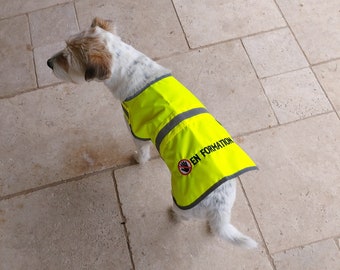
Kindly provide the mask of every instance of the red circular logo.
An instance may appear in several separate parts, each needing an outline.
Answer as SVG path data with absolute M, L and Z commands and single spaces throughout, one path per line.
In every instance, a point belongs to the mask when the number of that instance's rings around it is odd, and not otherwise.
M 192 170 L 192 165 L 190 161 L 186 159 L 183 159 L 178 162 L 178 168 L 179 172 L 183 175 L 189 175 Z

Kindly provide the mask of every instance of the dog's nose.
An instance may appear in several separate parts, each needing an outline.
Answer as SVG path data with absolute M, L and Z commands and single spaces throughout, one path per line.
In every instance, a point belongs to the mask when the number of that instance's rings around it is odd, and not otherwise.
M 50 59 L 48 59 L 47 63 L 48 67 L 52 69 L 53 71 L 53 61 L 51 57 Z

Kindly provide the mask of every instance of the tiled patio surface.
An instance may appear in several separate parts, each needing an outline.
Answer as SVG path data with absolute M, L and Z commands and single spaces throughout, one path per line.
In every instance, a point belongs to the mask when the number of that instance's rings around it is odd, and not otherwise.
M 285 0 L 140 0 L 45 0 L 0 0 L 0 270 L 80 269 L 119 270 L 207 269 L 310 270 L 340 270 L 340 0 L 317 1 Z M 80 85 L 62 83 L 52 75 L 46 64 L 47 58 L 64 46 L 63 40 L 88 26 L 94 16 L 113 19 L 122 38 L 172 70 L 174 75 L 195 93 L 257 163 L 260 170 L 242 175 L 238 181 L 238 193 L 231 222 L 259 242 L 258 250 L 242 250 L 210 235 L 204 222 L 192 221 L 176 224 L 169 218 L 168 209 L 171 204 L 169 173 L 154 149 L 153 160 L 142 166 L 136 165 L 132 158 L 134 149 L 132 140 L 124 122 L 120 105 L 103 85 L 96 82 Z

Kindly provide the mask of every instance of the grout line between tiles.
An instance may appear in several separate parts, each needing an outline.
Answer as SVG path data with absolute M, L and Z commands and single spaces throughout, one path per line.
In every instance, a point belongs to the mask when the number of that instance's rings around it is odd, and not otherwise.
M 20 191 L 6 195 L 2 196 L 0 196 L 0 201 L 11 199 L 15 197 L 27 195 L 34 192 L 64 184 L 72 182 L 79 181 L 83 179 L 85 179 L 91 176 L 99 174 L 99 173 L 107 171 L 111 169 L 112 168 L 108 168 L 101 171 L 92 172 L 90 173 L 63 180 L 57 181 L 43 185 L 31 188 L 30 188 Z
M 34 49 L 32 36 L 32 32 L 30 18 L 29 14 L 28 13 L 26 14 L 28 25 L 29 33 L 31 50 L 34 69 L 34 71 L 36 87 L 39 88 L 38 78 L 37 69 L 37 65 L 36 65 Z
M 20 13 L 16 13 L 7 17 L 0 18 L 0 22 L 6 20 L 14 18 L 18 16 L 29 15 L 31 13 L 37 12 L 38 11 L 45 10 L 51 8 L 57 7 L 58 6 L 62 6 L 70 3 L 74 3 L 76 1 L 72 0 L 68 0 L 68 1 L 58 3 L 47 6 L 46 6 L 40 8 L 29 10 L 24 11 Z
M 339 238 L 335 238 L 333 239 L 335 243 L 339 250 L 340 252 L 340 235 Z
M 240 39 L 240 42 L 243 49 L 247 56 L 248 60 L 250 63 L 253 70 L 255 74 L 257 79 L 260 81 L 262 79 L 257 72 L 257 71 L 249 54 L 244 43 L 243 39 Z M 264 90 L 263 88 L 262 86 L 262 90 Z
M 251 37 L 260 34 L 268 33 L 269 32 L 278 30 L 283 29 L 288 27 L 286 26 L 282 26 L 284 27 L 279 27 L 272 29 L 254 33 L 248 35 L 235 37 L 230 39 L 224 40 L 219 41 L 215 42 L 200 46 L 194 47 L 191 48 L 189 45 L 188 49 L 190 50 L 183 52 L 175 52 L 171 54 L 159 57 L 157 57 L 151 58 L 156 61 L 159 60 L 167 59 L 171 57 L 176 56 L 194 51 L 198 51 L 199 50 L 208 48 L 231 42 L 239 41 L 240 40 L 244 38 Z
M 273 111 L 280 126 L 281 124 L 278 119 L 272 106 L 272 104 L 266 94 L 264 87 L 262 83 L 262 80 L 270 79 L 271 78 L 276 77 L 287 74 L 302 70 L 307 69 L 308 69 L 311 71 L 319 86 L 321 87 L 322 91 L 330 104 L 332 108 L 332 111 L 336 113 L 338 118 L 340 119 L 340 116 L 336 109 L 331 100 L 328 96 L 326 91 L 320 82 L 311 65 L 308 67 L 304 67 L 288 71 L 280 73 L 281 74 L 276 74 L 265 77 L 259 79 L 259 81 L 261 85 L 265 95 L 266 96 L 268 101 L 270 104 L 271 108 Z M 302 120 L 307 118 L 302 118 L 304 119 L 299 119 L 297 120 Z
M 76 19 L 78 30 L 79 31 L 80 31 L 80 27 L 79 20 L 78 11 L 77 10 L 75 1 L 73 1 L 73 4 L 75 13 Z
M 303 54 L 306 60 L 309 65 L 310 68 L 312 66 L 305 52 L 302 47 L 298 41 L 298 39 L 297 39 L 295 34 L 292 29 L 285 16 L 284 15 L 284 14 L 279 5 L 277 2 L 277 0 L 274 0 L 275 5 L 276 5 L 278 10 L 280 13 L 282 17 L 286 23 L 287 26 L 294 38 L 299 47 Z
M 340 59 L 340 57 L 336 57 L 331 59 L 318 62 L 312 64 L 312 67 L 325 64 L 330 63 L 328 62 L 339 61 Z
M 256 225 L 256 227 L 260 236 L 268 259 L 273 269 L 274 270 L 276 270 L 276 266 L 275 265 L 274 260 L 271 255 L 268 247 L 265 241 L 265 239 L 261 230 L 259 224 L 257 220 L 254 212 L 251 206 L 250 201 L 246 193 L 245 189 L 241 180 L 240 177 L 238 177 L 240 185 L 242 189 L 242 191 L 246 199 L 248 206 L 254 221 Z
M 323 86 L 319 80 L 319 79 L 313 68 L 311 68 L 311 72 L 312 72 L 314 76 L 322 90 L 327 99 L 331 106 L 333 110 L 336 114 L 340 121 L 340 111 L 338 114 L 338 112 L 335 107 L 335 106 L 332 101 L 329 97 L 326 90 L 325 90 Z
M 39 87 L 28 89 L 24 91 L 18 93 L 14 93 L 10 95 L 5 95 L 1 97 L 0 96 L 0 101 L 6 99 L 8 99 L 16 97 L 24 94 L 31 93 L 35 91 L 37 91 L 45 89 L 51 87 L 58 86 L 64 84 L 68 84 L 68 82 L 60 81 L 62 82 L 58 82 L 48 85 L 46 85 Z
M 83 179 L 103 173 L 109 171 L 113 171 L 127 167 L 131 166 L 138 165 L 136 162 L 132 161 L 123 164 L 109 167 L 104 169 L 91 172 L 81 175 L 61 180 L 50 183 L 43 185 L 27 189 L 13 193 L 1 196 L 0 197 L 0 201 L 11 199 L 15 197 L 26 195 L 27 195 L 34 192 L 64 184 L 71 183 L 69 182 L 79 181 Z M 159 156 L 155 156 L 150 159 L 150 161 L 159 158 Z
M 298 68 L 294 69 L 293 69 L 286 71 L 284 71 L 280 73 L 274 74 L 268 76 L 260 77 L 259 78 L 260 81 L 263 80 L 269 79 L 274 77 L 278 77 L 279 76 L 284 75 L 298 71 L 306 69 L 311 69 L 311 66 L 305 66 L 303 67 Z
M 314 75 L 314 76 L 317 80 L 318 83 L 322 89 L 325 95 L 332 107 L 338 118 L 340 119 L 340 113 L 338 113 L 330 99 L 327 94 L 327 93 L 324 88 L 320 82 L 313 69 L 313 66 L 318 65 L 323 63 L 327 63 L 333 61 L 335 61 L 340 58 L 338 58 L 332 59 L 318 63 L 312 64 L 307 56 L 307 55 L 304 50 L 297 38 L 288 21 L 284 15 L 284 14 L 276 0 L 274 0 L 275 3 L 278 9 L 286 23 L 292 35 L 303 54 L 306 60 L 309 65 L 309 67 L 312 71 Z
M 335 112 L 333 111 L 329 111 L 325 112 L 309 116 L 305 117 L 306 118 L 299 119 L 285 123 L 281 123 L 277 125 L 255 130 L 247 132 L 242 133 L 237 135 L 233 135 L 233 137 L 237 138 L 247 136 L 261 132 L 268 130 L 270 130 L 286 126 L 292 124 L 300 122 L 306 120 L 319 117 L 320 116 L 325 115 L 332 114 Z
M 252 68 L 254 72 L 261 87 L 263 93 L 266 98 L 267 102 L 268 103 L 271 110 L 276 120 L 276 124 L 279 125 L 280 125 L 280 123 L 277 115 L 276 114 L 271 102 L 270 103 L 269 97 L 268 97 L 264 88 L 261 80 L 257 72 L 249 54 L 248 53 L 242 39 L 240 41 L 243 49 L 247 56 L 248 60 L 249 61 Z
M 134 163 L 128 163 L 117 166 L 115 166 L 96 171 L 91 172 L 81 175 L 57 181 L 43 185 L 26 189 L 18 192 L 12 193 L 6 195 L 0 196 L 0 201 L 11 199 L 15 197 L 27 195 L 34 192 L 64 184 L 66 184 L 71 182 L 80 181 L 89 177 L 97 175 L 108 171 L 112 171 L 126 167 L 134 165 Z
M 301 248 L 315 244 L 325 241 L 331 240 L 335 242 L 336 247 L 340 248 L 336 242 L 337 242 L 335 237 L 334 239 L 334 236 L 330 237 L 328 237 L 320 239 L 313 241 L 308 242 L 303 244 L 294 246 L 284 249 L 273 252 L 272 255 L 275 255 L 280 253 L 284 253 L 291 250 Z
M 176 17 L 179 23 L 182 30 L 182 32 L 186 41 L 187 45 L 189 49 L 191 48 L 186 34 L 184 30 L 184 28 L 181 21 L 179 16 L 175 5 L 173 1 L 174 0 L 171 0 L 171 1 L 173 8 L 174 11 L 176 15 Z
M 255 36 L 263 34 L 268 33 L 286 28 L 288 27 L 286 26 L 281 26 L 279 27 L 273 28 L 268 30 L 260 31 L 255 33 L 251 33 L 247 35 L 243 35 L 234 37 L 226 40 L 223 40 L 215 42 L 200 46 L 192 48 L 190 49 L 195 50 L 202 49 L 214 46 L 225 43 L 232 42 L 239 40 L 245 39 L 246 38 Z
M 132 265 L 132 269 L 135 270 L 135 265 L 133 257 L 132 248 L 130 242 L 129 234 L 126 223 L 127 220 L 125 216 L 122 208 L 122 204 L 120 198 L 120 196 L 118 190 L 118 186 L 117 181 L 115 177 L 114 172 L 112 172 L 112 179 L 115 189 L 116 197 L 118 202 L 120 214 L 123 221 L 121 224 L 122 226 L 123 224 L 125 236 L 129 254 L 130 260 Z
M 72 0 L 70 0 L 63 2 L 59 2 L 55 4 L 52 4 L 52 5 L 37 9 L 35 10 L 25 12 L 27 13 L 31 13 L 39 11 L 43 11 L 51 8 L 60 7 L 70 4 L 72 4 L 76 1 Z

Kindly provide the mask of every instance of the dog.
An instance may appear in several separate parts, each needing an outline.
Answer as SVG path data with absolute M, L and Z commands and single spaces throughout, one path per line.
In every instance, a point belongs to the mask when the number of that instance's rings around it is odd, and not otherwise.
M 150 159 L 150 140 L 155 144 L 162 158 L 169 167 L 172 177 L 173 212 L 176 219 L 185 220 L 192 218 L 206 219 L 210 226 L 211 231 L 223 239 L 227 240 L 234 244 L 247 248 L 253 248 L 258 247 L 256 241 L 238 231 L 230 222 L 231 210 L 236 197 L 236 177 L 240 174 L 250 170 L 256 169 L 256 165 L 248 156 L 232 139 L 227 131 L 213 117 L 196 97 L 171 75 L 170 71 L 124 42 L 116 34 L 116 30 L 112 21 L 94 18 L 90 27 L 86 30 L 69 38 L 66 42 L 66 48 L 48 59 L 47 64 L 58 78 L 69 82 L 78 83 L 94 80 L 104 83 L 122 105 L 126 121 L 133 135 L 137 150 L 134 155 L 135 160 L 142 165 Z

